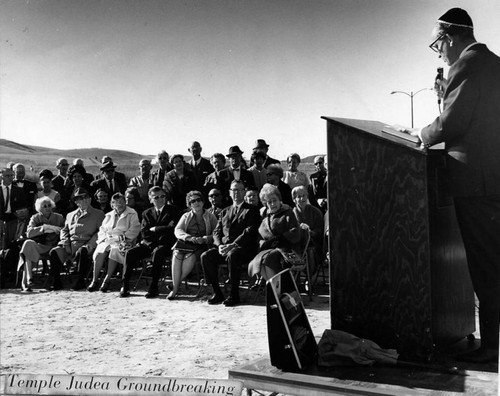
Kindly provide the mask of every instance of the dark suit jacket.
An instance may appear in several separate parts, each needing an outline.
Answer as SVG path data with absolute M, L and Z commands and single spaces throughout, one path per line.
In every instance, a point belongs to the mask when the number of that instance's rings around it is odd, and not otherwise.
M 164 171 L 160 169 L 153 171 L 150 177 L 150 184 L 153 186 L 157 186 L 161 188 L 163 188 L 163 183 L 166 175 L 171 169 L 172 171 L 172 168 L 169 164 L 168 170 Z
M 67 188 L 71 181 L 69 178 L 65 178 L 62 176 L 58 174 L 52 180 L 53 189 L 57 191 L 61 194 L 65 193 L 66 188 Z
M 465 54 L 450 67 L 448 77 L 448 85 L 444 92 L 442 114 L 431 124 L 423 129 L 421 135 L 424 143 L 432 145 L 444 141 L 447 154 L 447 165 L 449 185 L 453 196 L 486 196 L 500 194 L 500 58 L 489 50 L 484 44 L 476 44 L 468 49 Z
M 23 185 L 22 189 L 24 193 L 27 207 L 31 214 L 35 213 L 34 212 L 34 205 L 38 190 L 37 184 L 31 181 L 25 179 L 25 180 L 22 181 Z M 18 184 L 19 182 L 15 179 L 12 184 L 19 187 Z
M 176 239 L 174 232 L 175 227 L 180 218 L 181 214 L 179 209 L 172 205 L 166 204 L 163 208 L 159 218 L 154 207 L 146 209 L 143 213 L 141 227 L 142 243 L 153 249 L 161 245 L 171 247 L 175 243 Z M 149 229 L 153 227 L 157 227 L 154 232 Z
M 194 173 L 196 182 L 196 188 L 198 191 L 202 191 L 206 179 L 208 175 L 215 171 L 209 160 L 202 157 L 198 165 L 193 165 L 191 160 L 188 165 L 190 170 Z
M 10 190 L 9 201 L 10 199 L 11 215 L 5 213 L 6 207 L 5 197 L 3 195 L 3 188 L 0 184 L 0 220 L 6 221 L 10 221 L 15 219 L 14 212 L 19 209 L 25 208 L 27 207 L 27 203 L 25 195 L 23 189 L 12 184 Z
M 114 191 L 111 191 L 105 178 L 101 178 L 92 182 L 90 186 L 91 188 L 91 195 L 100 188 L 108 192 L 108 200 L 110 201 L 113 194 L 119 192 L 124 193 L 127 188 L 127 184 L 121 179 L 117 179 L 115 172 L 114 183 Z
M 214 244 L 217 246 L 231 243 L 235 243 L 240 247 L 250 252 L 256 252 L 257 248 L 258 232 L 258 228 L 260 224 L 260 216 L 258 208 L 243 202 L 237 213 L 233 205 L 224 208 L 214 232 Z
M 271 157 L 267 156 L 265 161 L 263 167 L 266 168 L 270 165 L 272 164 L 276 164 L 281 165 L 281 162 L 278 160 Z
M 217 188 L 221 191 L 224 196 L 228 197 L 231 183 L 234 179 L 234 175 L 232 167 L 227 167 L 222 169 L 217 176 Z M 241 168 L 240 179 L 243 183 L 245 187 L 250 189 L 255 187 L 255 181 L 252 173 L 245 169 Z

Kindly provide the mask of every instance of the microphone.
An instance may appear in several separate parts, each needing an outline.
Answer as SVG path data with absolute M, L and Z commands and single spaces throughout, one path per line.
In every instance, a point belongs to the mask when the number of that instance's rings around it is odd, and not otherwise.
M 438 80 L 442 81 L 444 77 L 443 74 L 443 69 L 442 67 L 438 67 L 437 70 L 437 74 L 435 78 L 434 89 L 437 93 L 438 97 L 438 104 L 441 104 L 441 100 L 443 93 L 443 86 L 437 83 Z

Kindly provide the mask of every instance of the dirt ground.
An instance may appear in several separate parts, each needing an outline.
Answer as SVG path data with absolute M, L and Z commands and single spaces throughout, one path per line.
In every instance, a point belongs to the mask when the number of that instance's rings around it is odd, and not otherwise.
M 4 374 L 13 373 L 56 374 L 86 374 L 223 379 L 228 378 L 228 370 L 268 355 L 266 310 L 263 296 L 254 304 L 254 294 L 247 295 L 247 290 L 241 290 L 244 304 L 233 308 L 222 305 L 209 306 L 206 301 L 210 290 L 205 290 L 200 297 L 195 297 L 198 289 L 194 282 L 186 289 L 184 285 L 177 300 L 172 301 L 166 300 L 166 288 L 162 289 L 162 295 L 156 299 L 145 299 L 146 286 L 142 285 L 128 298 L 118 298 L 119 280 L 114 279 L 110 293 L 64 290 L 48 293 L 39 286 L 35 288 L 33 293 L 23 293 L 18 289 L 2 290 L 0 294 L 0 372 Z M 320 336 L 330 323 L 329 301 L 327 285 L 317 290 L 324 295 L 315 296 L 312 302 L 303 294 L 303 299 L 311 326 L 316 336 Z

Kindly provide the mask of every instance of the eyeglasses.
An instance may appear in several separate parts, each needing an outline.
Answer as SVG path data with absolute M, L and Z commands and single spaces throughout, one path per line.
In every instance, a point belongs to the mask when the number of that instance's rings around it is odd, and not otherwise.
M 152 197 L 152 199 L 157 200 L 162 199 L 166 197 L 166 195 L 158 195 L 160 196 L 156 196 Z
M 443 39 L 446 35 L 447 34 L 443 33 L 437 37 L 429 46 L 430 49 L 435 52 L 439 54 L 441 51 L 438 46 L 438 42 Z
M 45 204 L 47 205 L 41 205 L 42 208 L 50 208 L 53 206 L 49 204 Z
M 198 202 L 202 202 L 202 199 L 200 198 L 196 198 L 189 201 L 191 202 L 188 203 L 193 204 Z
M 230 191 L 235 192 L 240 192 L 245 190 L 243 189 L 230 189 Z

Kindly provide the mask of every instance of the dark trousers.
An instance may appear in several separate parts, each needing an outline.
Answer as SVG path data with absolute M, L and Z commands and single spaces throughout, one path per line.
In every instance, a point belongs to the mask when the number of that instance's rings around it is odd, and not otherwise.
M 24 240 L 20 244 L 16 241 L 11 244 L 7 249 L 0 250 L 0 287 L 5 288 L 7 281 L 15 281 L 20 251 L 20 247 Z
M 77 282 L 82 282 L 87 275 L 91 266 L 91 259 L 89 255 L 88 251 L 86 247 L 82 246 L 76 252 L 73 259 L 77 265 L 77 275 L 78 277 Z M 62 281 L 60 276 L 63 266 L 63 264 L 57 250 L 64 249 L 63 247 L 57 247 L 52 249 L 49 253 L 50 261 L 50 270 L 49 275 L 53 282 L 53 286 L 62 286 Z
M 221 262 L 227 262 L 228 266 L 231 290 L 230 293 L 233 298 L 239 298 L 239 288 L 241 273 L 243 268 L 253 256 L 247 251 L 241 248 L 235 248 L 225 257 L 220 255 L 217 248 L 212 248 L 201 255 L 201 262 L 207 283 L 211 284 L 216 294 L 221 294 L 218 276 L 218 267 Z
M 141 244 L 127 251 L 124 264 L 122 281 L 123 286 L 127 288 L 133 269 L 138 261 L 151 256 L 152 264 L 152 281 L 150 289 L 158 289 L 158 282 L 161 276 L 161 271 L 166 260 L 171 254 L 171 249 L 169 246 L 161 245 L 153 249 L 146 245 Z
M 482 347 L 494 349 L 499 348 L 500 296 L 500 195 L 490 197 L 462 197 L 454 199 L 456 213 L 464 244 L 470 274 L 474 290 L 479 301 L 479 319 L 481 342 Z

